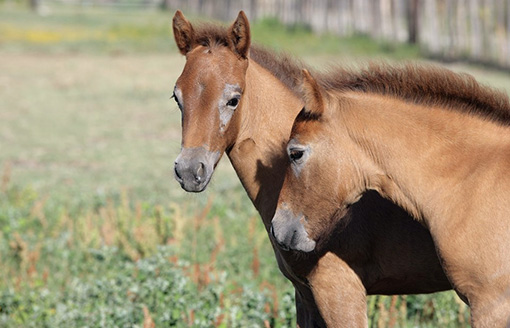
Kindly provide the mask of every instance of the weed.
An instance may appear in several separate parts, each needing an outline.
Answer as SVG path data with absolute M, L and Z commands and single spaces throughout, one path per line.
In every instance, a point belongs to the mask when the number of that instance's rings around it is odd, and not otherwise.
M 292 285 L 279 272 L 265 229 L 228 162 L 220 162 L 208 191 L 201 195 L 186 195 L 173 180 L 171 166 L 180 146 L 180 117 L 176 106 L 168 99 L 185 59 L 175 51 L 170 32 L 170 13 L 154 11 L 119 11 L 91 8 L 54 7 L 49 16 L 42 17 L 2 3 L 0 14 L 0 96 L 2 103 L 0 114 L 0 262 L 0 327 L 80 327 L 127 326 L 148 328 L 153 326 L 192 327 L 295 327 L 295 311 Z M 315 36 L 305 27 L 283 28 L 279 22 L 268 19 L 252 24 L 254 39 L 268 46 L 305 56 L 309 64 L 324 65 L 324 59 L 381 56 L 392 58 L 413 58 L 417 56 L 416 48 L 377 43 L 362 36 L 341 40 L 331 35 Z M 372 296 L 368 298 L 370 325 L 382 327 L 468 327 L 469 310 L 452 291 L 430 295 Z M 508 75 L 455 64 L 454 69 L 471 72 L 481 80 L 510 90 Z

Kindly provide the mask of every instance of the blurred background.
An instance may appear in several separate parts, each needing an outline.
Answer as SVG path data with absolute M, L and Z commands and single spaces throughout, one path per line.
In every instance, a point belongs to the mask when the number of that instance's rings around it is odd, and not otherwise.
M 222 160 L 208 189 L 202 194 L 186 194 L 173 179 L 173 162 L 180 149 L 180 112 L 171 98 L 173 86 L 184 65 L 184 58 L 175 50 L 170 21 L 176 9 L 181 9 L 191 22 L 210 21 L 226 24 L 234 20 L 239 10 L 245 10 L 250 20 L 254 42 L 292 54 L 319 69 L 333 63 L 351 65 L 370 59 L 436 61 L 455 71 L 470 73 L 485 84 L 510 93 L 510 0 L 348 0 L 342 1 L 322 0 L 137 0 L 97 1 L 0 0 L 0 327 L 295 327 L 293 287 L 279 272 L 264 229 L 227 159 Z M 429 295 L 377 296 L 368 297 L 370 327 L 469 327 L 469 310 L 451 291 Z

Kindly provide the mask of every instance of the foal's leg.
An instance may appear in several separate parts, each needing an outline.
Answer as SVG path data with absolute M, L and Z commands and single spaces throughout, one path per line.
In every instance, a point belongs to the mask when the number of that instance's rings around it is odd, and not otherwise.
M 456 290 L 466 297 L 471 309 L 471 320 L 473 328 L 497 328 L 510 327 L 510 274 L 507 273 L 509 260 L 504 257 L 508 255 L 503 248 L 498 245 L 491 244 L 492 239 L 480 233 L 481 228 L 476 231 L 481 235 L 478 239 L 471 231 L 459 230 L 463 233 L 461 234 L 449 231 L 449 238 L 435 238 L 445 270 Z
M 301 286 L 295 286 L 296 311 L 297 313 L 297 328 L 327 328 L 326 324 L 322 318 L 320 313 L 315 302 L 312 292 L 308 286 L 299 285 Z
M 496 327 L 494 328 L 503 327 L 510 328 L 510 287 L 502 293 L 497 291 L 492 290 L 489 288 L 481 295 L 477 295 L 472 301 L 470 298 L 471 308 L 471 318 L 473 327 L 477 328 Z
M 303 270 L 308 273 L 311 265 L 315 269 L 315 261 L 310 259 L 310 263 L 305 265 L 306 269 L 303 268 L 303 262 L 294 262 L 296 258 L 291 258 L 290 262 L 287 262 L 277 247 L 272 243 L 274 248 L 276 260 L 281 271 L 294 285 L 295 293 L 296 315 L 296 323 L 298 328 L 326 328 L 327 326 L 322 318 L 314 298 L 314 295 L 309 285 L 301 279 L 307 275 L 302 273 L 299 270 Z M 299 269 L 297 273 L 294 269 Z
M 328 327 L 367 327 L 366 291 L 360 279 L 352 269 L 342 260 L 332 253 L 326 253 L 318 262 L 317 267 L 311 273 L 308 278 L 317 305 L 322 316 Z
M 471 309 L 471 319 L 473 327 L 479 328 L 492 327 L 510 327 L 510 254 L 507 249 L 507 242 L 510 236 L 510 221 L 490 217 L 490 220 L 482 221 L 484 218 L 457 220 L 452 219 L 446 224 L 431 226 L 431 232 L 433 236 L 446 272 L 456 290 L 466 297 Z M 469 216 L 458 216 L 464 219 Z M 477 205 L 471 205 L 470 209 Z

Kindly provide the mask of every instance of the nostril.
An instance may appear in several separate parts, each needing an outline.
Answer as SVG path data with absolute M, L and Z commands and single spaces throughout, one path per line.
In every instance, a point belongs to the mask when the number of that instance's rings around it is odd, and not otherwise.
M 205 175 L 205 167 L 204 163 L 200 162 L 200 164 L 196 172 L 195 178 L 198 183 L 200 183 L 204 177 Z
M 285 243 L 279 240 L 278 239 L 275 234 L 275 232 L 272 224 L 270 228 L 270 233 L 271 235 L 274 239 L 280 248 L 284 251 L 289 251 L 290 249 Z
M 175 175 L 178 180 L 182 180 L 182 177 L 179 172 L 178 167 L 177 161 L 174 166 L 174 171 Z

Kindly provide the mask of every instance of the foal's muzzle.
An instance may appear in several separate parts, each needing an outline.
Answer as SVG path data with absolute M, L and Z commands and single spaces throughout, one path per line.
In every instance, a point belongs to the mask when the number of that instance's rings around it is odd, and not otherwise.
M 294 250 L 306 252 L 310 252 L 314 250 L 316 245 L 315 241 L 309 238 L 300 218 L 295 216 L 290 210 L 284 209 L 277 209 L 277 210 L 273 218 L 270 230 L 279 247 L 285 250 Z
M 206 188 L 210 180 L 216 164 L 218 161 L 220 156 L 219 152 L 212 152 L 200 147 L 195 148 L 183 148 L 180 153 L 175 162 L 174 167 L 175 178 L 184 190 L 190 192 L 201 192 Z

